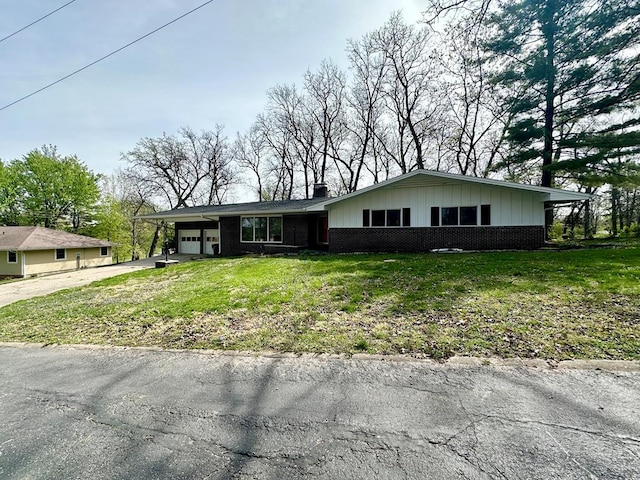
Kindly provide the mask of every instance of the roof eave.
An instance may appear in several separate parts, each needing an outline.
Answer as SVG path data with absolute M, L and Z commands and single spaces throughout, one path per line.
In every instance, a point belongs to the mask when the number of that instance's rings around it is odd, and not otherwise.
M 307 213 L 310 209 L 305 207 L 305 209 L 285 210 L 255 210 L 227 212 L 210 212 L 198 214 L 179 214 L 176 212 L 170 215 L 164 215 L 160 214 L 156 215 L 149 215 L 133 217 L 140 220 L 164 220 L 170 222 L 178 222 L 186 220 L 202 219 L 202 221 L 213 220 L 207 217 L 222 217 L 245 216 L 252 215 L 256 216 L 265 215 L 275 215 L 296 214 Z

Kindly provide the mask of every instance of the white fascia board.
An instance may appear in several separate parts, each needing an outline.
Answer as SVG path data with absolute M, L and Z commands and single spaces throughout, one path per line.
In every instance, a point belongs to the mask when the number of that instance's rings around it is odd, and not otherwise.
M 218 220 L 223 217 L 246 216 L 268 216 L 294 214 L 305 213 L 308 211 L 304 209 L 296 209 L 298 210 L 275 211 L 245 211 L 218 213 L 213 212 L 206 214 L 181 214 L 170 215 L 154 214 L 137 217 L 135 218 L 142 220 L 164 220 L 171 223 L 190 221 L 203 221 Z

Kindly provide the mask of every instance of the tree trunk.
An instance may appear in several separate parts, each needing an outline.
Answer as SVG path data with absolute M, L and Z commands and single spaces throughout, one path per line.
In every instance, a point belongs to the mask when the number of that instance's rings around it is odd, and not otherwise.
M 544 138 L 543 161 L 541 184 L 544 187 L 553 187 L 553 175 L 546 167 L 551 166 L 553 158 L 554 95 L 556 74 L 555 67 L 555 33 L 556 27 L 554 21 L 554 13 L 556 5 L 554 0 L 547 0 L 544 11 L 542 22 L 542 30 L 545 38 L 546 60 L 545 68 L 546 72 L 545 107 Z M 549 240 L 549 232 L 553 222 L 553 212 L 551 203 L 545 203 L 545 238 Z
M 156 228 L 154 232 L 153 238 L 149 249 L 148 256 L 148 257 L 152 257 L 154 254 L 157 247 L 160 232 L 164 222 L 158 222 L 160 223 L 156 223 Z
M 617 217 L 618 209 L 618 199 L 617 201 L 618 193 L 616 187 L 612 187 L 611 194 L 611 232 L 613 236 L 617 236 L 618 232 L 618 221 Z
M 586 238 L 590 238 L 592 237 L 591 233 L 590 216 L 591 216 L 590 201 L 586 199 L 585 203 L 584 224 L 584 237 Z

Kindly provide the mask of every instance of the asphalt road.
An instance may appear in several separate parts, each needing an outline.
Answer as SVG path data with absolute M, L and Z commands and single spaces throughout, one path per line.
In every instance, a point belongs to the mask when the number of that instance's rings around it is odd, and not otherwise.
M 38 348 L 1 346 L 0 351 L 0 478 L 15 479 L 231 479 L 460 479 L 639 479 L 640 475 L 640 370 L 628 371 L 549 369 L 524 367 L 443 365 L 430 362 L 323 358 L 279 358 L 113 349 Z

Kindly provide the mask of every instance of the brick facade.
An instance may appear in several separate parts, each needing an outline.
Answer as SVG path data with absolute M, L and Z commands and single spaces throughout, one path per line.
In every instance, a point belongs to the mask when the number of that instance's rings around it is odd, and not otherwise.
M 220 223 L 221 255 L 240 255 L 248 253 L 282 253 L 296 251 L 309 247 L 309 224 L 308 215 L 304 214 L 296 215 L 283 215 L 283 243 L 243 243 L 240 241 L 241 229 L 240 216 L 226 217 L 220 217 Z
M 219 222 L 212 220 L 211 221 L 201 222 L 176 222 L 174 226 L 174 242 L 168 247 L 177 249 L 179 244 L 179 230 L 200 230 L 200 236 L 204 238 L 204 230 L 214 229 L 218 229 Z M 202 255 L 204 246 L 201 242 L 200 254 Z
M 329 230 L 329 251 L 335 253 L 362 252 L 424 252 L 440 248 L 458 248 L 468 250 L 514 249 L 522 249 L 526 250 L 540 248 L 544 243 L 544 226 L 504 226 L 500 227 L 482 226 L 476 226 L 466 227 L 458 226 L 452 227 L 379 228 L 334 228 Z

